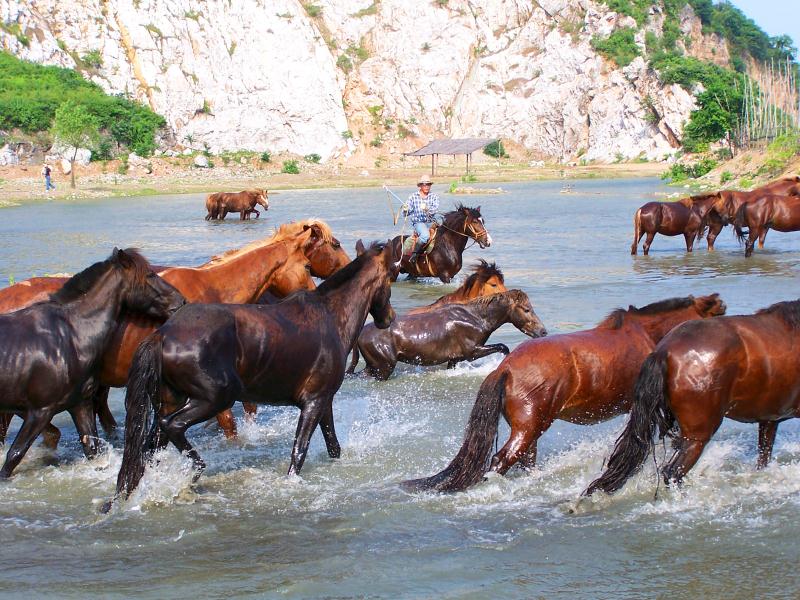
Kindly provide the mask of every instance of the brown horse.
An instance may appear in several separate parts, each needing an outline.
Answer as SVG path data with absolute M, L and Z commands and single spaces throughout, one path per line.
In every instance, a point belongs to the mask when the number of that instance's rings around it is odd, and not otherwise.
M 360 353 L 364 355 L 366 366 L 364 372 L 380 380 L 388 379 L 398 362 L 428 366 L 447 363 L 451 367 L 461 361 L 472 361 L 498 352 L 509 354 L 509 348 L 504 344 L 485 345 L 491 334 L 503 324 L 511 323 L 524 334 L 534 338 L 546 336 L 546 329 L 534 311 L 527 294 L 519 290 L 511 290 L 474 299 L 466 303 L 445 304 L 421 313 L 397 318 L 388 329 L 378 329 L 372 324 L 367 324 L 359 335 L 349 370 L 354 371 Z
M 651 245 L 656 233 L 669 236 L 684 235 L 687 252 L 692 252 L 695 240 L 700 238 L 703 228 L 704 218 L 715 200 L 715 194 L 705 194 L 685 198 L 675 202 L 649 202 L 640 207 L 634 215 L 634 236 L 631 248 L 631 255 L 637 255 L 638 244 L 643 236 L 647 236 L 643 245 L 643 254 L 648 256 Z M 711 242 L 709 249 L 714 248 Z
M 34 440 L 49 423 L 51 418 L 62 411 L 70 411 L 86 456 L 91 459 L 97 451 L 97 432 L 91 400 L 98 372 L 99 359 L 109 344 L 123 309 L 164 320 L 185 304 L 185 299 L 175 288 L 153 273 L 145 259 L 136 250 L 115 250 L 110 258 L 89 267 L 73 277 L 47 301 L 0 317 L 0 411 L 21 416 L 24 422 L 9 450 L 0 474 L 0 479 L 8 478 L 22 459 Z
M 161 276 L 181 291 L 192 302 L 252 303 L 266 290 L 281 298 L 298 289 L 314 289 L 312 275 L 323 277 L 330 275 L 347 262 L 347 255 L 324 222 L 312 219 L 304 221 L 282 225 L 274 235 L 214 258 L 200 267 L 172 267 L 160 272 Z M 161 324 L 157 321 L 138 317 L 123 318 L 104 357 L 96 408 L 104 429 L 110 434 L 115 429 L 116 423 L 107 406 L 108 387 L 119 387 L 125 385 L 128 370 L 136 347 L 150 332 Z M 232 413 L 220 414 L 220 424 L 228 438 L 237 436 Z M 48 428 L 46 441 L 50 447 L 56 445 L 60 434 L 56 428 Z M 32 286 L 22 288 L 31 296 L 15 295 L 21 303 L 37 293 Z M 8 417 L 0 414 L 0 432 L 8 425 Z
M 269 208 L 267 189 L 252 189 L 234 193 L 222 192 L 213 193 L 208 195 L 206 201 L 207 214 L 204 220 L 210 220 L 215 219 L 224 220 L 228 212 L 240 212 L 240 220 L 250 220 L 250 213 L 255 213 L 257 219 L 260 214 L 258 210 L 254 208 L 256 204 L 261 205 L 265 211 Z
M 167 440 L 191 458 L 199 471 L 205 464 L 184 436 L 188 428 L 211 417 L 242 399 L 264 404 L 298 406 L 300 414 L 288 473 L 300 472 L 312 433 L 320 424 L 330 457 L 338 458 L 341 450 L 335 433 L 332 401 L 344 378 L 347 356 L 369 313 L 379 327 L 388 327 L 395 316 L 390 302 L 392 278 L 396 267 L 391 245 L 374 245 L 318 287 L 316 291 L 296 294 L 276 305 L 189 305 L 149 337 L 137 351 L 131 370 L 126 400 L 126 432 L 125 449 L 117 483 L 117 494 L 129 494 L 141 479 L 149 453 Z M 151 410 L 162 415 L 148 432 L 148 416 Z
M 490 263 L 480 258 L 479 263 L 473 268 L 473 272 L 469 275 L 462 285 L 453 292 L 442 296 L 430 305 L 423 306 L 414 308 L 408 311 L 407 315 L 418 314 L 439 307 L 445 304 L 462 303 L 484 296 L 507 291 L 504 282 L 504 275 L 495 263 Z
M 491 245 L 491 238 L 485 226 L 479 207 L 471 208 L 459 204 L 455 210 L 444 214 L 442 222 L 436 226 L 436 235 L 432 250 L 423 252 L 415 262 L 410 262 L 410 255 L 403 254 L 402 242 L 408 237 L 397 236 L 391 241 L 397 255 L 401 256 L 400 273 L 407 273 L 411 277 L 438 277 L 443 283 L 449 283 L 462 267 L 462 255 L 470 238 L 476 241 L 482 249 Z
M 487 469 L 487 462 L 497 430 L 501 411 L 511 428 L 510 439 L 491 460 L 490 470 L 503 474 L 519 460 L 526 468 L 535 465 L 538 439 L 556 419 L 587 425 L 604 421 L 628 411 L 633 400 L 633 387 L 642 362 L 653 349 L 658 341 L 675 326 L 688 320 L 703 319 L 724 314 L 725 306 L 716 293 L 710 296 L 669 299 L 640 308 L 617 309 L 594 329 L 527 341 L 516 348 L 483 382 L 468 422 L 463 447 L 447 468 L 432 477 L 405 482 L 407 489 L 435 489 L 441 491 L 459 491 L 480 481 Z
M 653 448 L 656 431 L 674 438 L 676 453 L 661 472 L 665 482 L 680 481 L 696 463 L 705 447 L 726 417 L 741 422 L 759 424 L 758 443 L 758 469 L 769 463 L 778 423 L 800 415 L 800 300 L 775 304 L 752 315 L 723 317 L 705 322 L 687 323 L 676 328 L 660 342 L 642 365 L 635 387 L 635 397 L 626 427 L 617 441 L 604 473 L 586 489 L 586 496 L 599 489 L 610 494 L 619 489 L 641 466 Z
M 757 238 L 759 248 L 763 248 L 766 235 L 770 229 L 781 232 L 790 232 L 800 230 L 800 197 L 794 196 L 766 195 L 747 203 L 743 203 L 737 211 L 734 220 L 734 227 L 738 240 L 745 243 L 745 257 L 751 257 L 755 242 Z M 749 229 L 747 235 L 742 231 L 745 226 Z

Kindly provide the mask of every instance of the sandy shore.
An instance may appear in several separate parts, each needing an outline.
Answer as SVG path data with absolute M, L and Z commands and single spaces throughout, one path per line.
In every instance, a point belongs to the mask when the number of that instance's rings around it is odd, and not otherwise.
M 384 184 L 409 186 L 420 174 L 429 172 L 430 164 L 425 162 L 373 169 L 301 163 L 301 172 L 296 175 L 280 173 L 280 164 L 237 164 L 203 169 L 181 164 L 174 160 L 153 158 L 150 162 L 151 174 L 140 168 L 130 168 L 126 174 L 119 173 L 119 162 L 95 163 L 76 169 L 76 189 L 70 189 L 69 176 L 56 171 L 52 177 L 57 189 L 45 195 L 43 179 L 39 174 L 42 165 L 0 167 L 0 206 L 45 199 L 61 199 L 231 191 L 255 187 L 262 187 L 273 190 L 344 187 L 368 187 Z M 441 188 L 449 188 L 453 181 L 470 188 L 475 184 L 554 179 L 657 177 L 667 169 L 664 163 L 629 163 L 567 167 L 532 168 L 527 164 L 501 163 L 475 165 L 471 171 L 476 180 L 462 183 L 463 165 L 438 167 L 434 181 Z

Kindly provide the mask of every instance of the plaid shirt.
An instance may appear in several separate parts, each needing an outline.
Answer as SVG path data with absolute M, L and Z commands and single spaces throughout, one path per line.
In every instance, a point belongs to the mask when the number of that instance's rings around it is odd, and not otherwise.
M 410 217 L 412 225 L 416 223 L 427 223 L 433 221 L 432 215 L 436 212 L 439 206 L 439 196 L 430 192 L 424 200 L 418 191 L 410 195 L 407 202 L 408 208 L 406 212 Z M 423 210 L 423 204 L 427 207 Z

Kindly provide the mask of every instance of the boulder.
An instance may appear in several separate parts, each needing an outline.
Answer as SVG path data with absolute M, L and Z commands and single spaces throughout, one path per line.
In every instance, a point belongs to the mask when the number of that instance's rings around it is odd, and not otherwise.
M 0 148 L 0 166 L 15 165 L 20 163 L 19 157 L 8 143 Z
M 204 155 L 201 154 L 194 157 L 193 163 L 195 167 L 202 168 L 209 168 L 210 164 L 208 158 Z

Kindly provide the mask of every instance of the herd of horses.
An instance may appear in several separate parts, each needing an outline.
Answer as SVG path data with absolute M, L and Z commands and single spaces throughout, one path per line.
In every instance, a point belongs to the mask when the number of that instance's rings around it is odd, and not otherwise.
M 675 202 L 649 202 L 640 207 L 634 215 L 634 236 L 630 254 L 636 255 L 639 243 L 644 236 L 643 253 L 647 255 L 656 234 L 671 236 L 684 235 L 687 252 L 692 252 L 694 243 L 706 236 L 709 251 L 713 251 L 715 240 L 725 225 L 732 224 L 738 240 L 744 243 L 746 258 L 752 255 L 754 243 L 757 239 L 759 248 L 763 248 L 766 236 L 770 229 L 781 232 L 800 231 L 800 175 L 777 180 L 748 192 L 723 190 L 688 197 Z
M 401 483 L 409 491 L 455 492 L 479 483 L 490 470 L 504 475 L 515 463 L 528 470 L 536 464 L 538 440 L 557 419 L 588 425 L 631 413 L 604 470 L 583 494 L 617 491 L 642 465 L 660 437 L 672 437 L 675 454 L 661 472 L 666 482 L 681 482 L 725 418 L 758 424 L 759 469 L 768 463 L 779 422 L 800 416 L 800 300 L 779 303 L 751 315 L 725 316 L 726 306 L 718 295 L 666 299 L 640 308 L 616 309 L 593 329 L 549 336 L 525 292 L 506 288 L 502 270 L 482 259 L 456 291 L 398 317 L 391 304 L 391 286 L 401 272 L 449 281 L 459 272 L 468 239 L 484 248 L 492 242 L 479 208 L 459 207 L 444 215 L 427 258 L 410 264 L 402 254 L 402 238 L 366 246 L 359 240 L 352 261 L 325 222 L 313 219 L 281 225 L 274 235 L 216 257 L 198 267 L 150 265 L 135 249 L 120 250 L 72 277 L 33 278 L 0 291 L 0 443 L 14 414 L 23 420 L 0 472 L 7 479 L 40 433 L 54 447 L 61 434 L 49 421 L 63 410 L 71 414 L 87 459 L 97 454 L 97 419 L 109 436 L 117 425 L 107 405 L 108 388 L 125 386 L 125 440 L 115 497 L 102 507 L 105 512 L 137 487 L 154 452 L 171 443 L 193 461 L 197 478 L 206 465 L 185 435 L 191 426 L 216 418 L 228 438 L 237 436 L 231 406 L 241 400 L 250 416 L 258 404 L 295 406 L 300 410 L 288 472 L 301 471 L 313 432 L 320 427 L 330 458 L 341 456 L 335 429 L 333 398 L 362 355 L 366 364 L 361 374 L 385 381 L 399 363 L 448 366 L 500 352 L 506 356 L 480 385 L 459 453 L 441 473 Z M 750 250 L 762 227 L 782 230 L 792 218 L 800 178 L 775 182 L 755 193 L 718 192 L 673 203 L 650 203 L 637 210 L 635 244 L 646 233 L 645 254 L 656 232 L 676 235 L 682 226 L 688 245 L 708 230 L 709 249 L 724 224 L 749 227 Z M 492 331 L 509 322 L 530 338 L 511 351 L 503 344 L 487 344 Z M 509 440 L 491 456 L 501 416 L 510 424 Z M 267 190 L 261 190 L 242 204 L 242 220 Z M 227 205 L 228 195 L 218 195 L 214 202 Z

